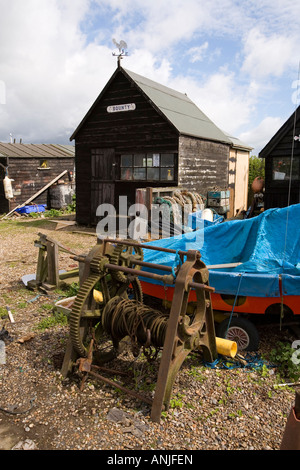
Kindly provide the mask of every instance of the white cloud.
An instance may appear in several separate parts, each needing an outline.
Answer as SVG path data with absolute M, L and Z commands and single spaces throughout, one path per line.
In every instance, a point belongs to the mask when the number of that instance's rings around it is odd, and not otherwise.
M 9 0 L 0 0 L 0 85 L 5 88 L 5 104 L 0 104 L 0 140 L 8 141 L 10 131 L 17 138 L 22 137 L 24 141 L 67 141 L 116 68 L 116 59 L 112 57 L 113 44 L 112 37 L 126 40 L 130 56 L 122 61 L 122 66 L 185 93 L 220 127 L 234 135 L 244 126 L 251 126 L 251 117 L 257 106 L 264 90 L 268 90 L 267 99 L 271 98 L 272 86 L 265 78 L 269 76 L 284 77 L 299 58 L 297 38 L 299 34 L 299 6 L 292 0 L 270 0 L 237 2 L 233 0 L 175 0 L 171 3 L 164 0 L 117 0 Z M 207 67 L 213 53 L 226 47 L 224 39 L 235 46 L 234 52 L 225 50 L 225 54 L 214 55 L 215 70 Z
M 224 70 L 216 72 L 200 83 L 190 77 L 181 76 L 170 80 L 171 86 L 179 91 L 186 93 L 205 114 L 218 126 L 224 131 L 233 135 L 238 131 L 240 127 L 246 125 L 250 122 L 252 113 L 255 105 L 257 92 L 256 88 L 247 85 L 238 85 L 236 76 L 233 72 Z
M 280 128 L 283 125 L 284 121 L 281 117 L 269 117 L 271 116 L 265 118 L 254 128 L 242 133 L 238 137 L 243 141 L 249 143 L 254 148 L 252 153 L 258 155 L 258 154 Z
M 3 13 L 0 19 L 0 45 L 1 79 L 5 84 L 6 92 L 5 112 L 0 115 L 1 140 L 8 141 L 10 132 L 18 139 L 23 137 L 23 141 L 51 141 L 67 140 L 97 95 L 102 89 L 115 67 L 111 57 L 111 50 L 103 46 L 92 43 L 88 44 L 80 29 L 80 23 L 88 12 L 89 0 L 50 0 L 44 3 L 37 0 L 14 0 L 5 9 L 1 0 L 0 6 Z
M 245 39 L 244 48 L 245 59 L 242 68 L 243 72 L 255 77 L 260 78 L 271 76 L 279 77 L 291 66 L 295 66 L 299 58 L 299 37 L 295 36 L 290 36 L 279 34 L 265 35 L 257 28 L 253 28 L 248 34 Z
M 196 46 L 191 48 L 187 51 L 187 55 L 191 57 L 190 58 L 191 63 L 193 63 L 201 61 L 206 57 L 206 53 L 208 49 L 209 45 L 207 41 L 205 43 L 199 46 Z
M 143 49 L 139 49 L 129 56 L 124 61 L 123 67 L 128 69 L 134 72 L 144 76 L 154 81 L 158 82 L 167 86 L 170 86 L 169 82 L 172 69 L 170 62 L 166 59 L 156 60 L 155 56 L 148 51 Z

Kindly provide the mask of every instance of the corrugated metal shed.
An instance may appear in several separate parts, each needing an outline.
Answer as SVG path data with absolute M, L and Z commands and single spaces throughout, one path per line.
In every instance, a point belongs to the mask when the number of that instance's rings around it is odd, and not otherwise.
M 47 144 L 34 144 L 12 143 L 0 143 L 0 156 L 4 157 L 23 158 L 67 158 L 74 157 L 75 153 L 75 147 L 71 145 Z
M 217 141 L 230 144 L 232 143 L 228 136 L 217 127 L 195 104 L 188 96 L 130 71 L 126 69 L 123 69 L 126 73 L 152 102 L 176 128 L 180 134 Z

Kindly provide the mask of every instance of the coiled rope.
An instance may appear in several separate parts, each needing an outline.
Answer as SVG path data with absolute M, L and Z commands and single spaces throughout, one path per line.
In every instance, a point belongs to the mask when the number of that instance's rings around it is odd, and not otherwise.
M 130 336 L 132 351 L 134 355 L 138 355 L 141 346 L 143 347 L 146 357 L 153 357 L 153 346 L 155 349 L 154 356 L 157 355 L 159 348 L 163 347 L 167 326 L 168 315 L 153 309 L 137 301 L 126 299 L 116 296 L 111 299 L 106 305 L 102 314 L 102 326 L 105 332 L 111 336 L 115 340 L 120 340 L 127 336 Z

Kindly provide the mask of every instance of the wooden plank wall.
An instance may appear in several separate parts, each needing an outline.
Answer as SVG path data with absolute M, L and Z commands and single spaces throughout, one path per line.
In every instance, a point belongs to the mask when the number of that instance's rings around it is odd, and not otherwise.
M 8 176 L 14 180 L 12 184 L 14 189 L 19 191 L 21 193 L 17 195 L 10 202 L 10 209 L 14 208 L 16 205 L 24 203 L 29 198 L 41 189 L 53 179 L 65 170 L 72 172 L 74 172 L 74 158 L 49 158 L 47 159 L 50 169 L 37 170 L 40 166 L 40 158 L 14 158 L 10 157 L 9 160 Z M 47 204 L 47 199 L 48 191 L 45 191 L 43 194 L 33 201 L 33 203 L 40 204 Z M 67 175 L 63 178 L 67 181 Z
M 76 219 L 77 223 L 84 225 L 89 225 L 91 222 L 91 156 L 91 150 L 90 146 L 83 143 L 79 143 L 78 144 L 76 140 L 75 149 L 75 155 L 76 177 Z
M 82 143 L 101 148 L 114 148 L 116 153 L 137 152 L 142 151 L 148 152 L 177 150 L 178 134 L 162 117 L 145 98 L 139 90 L 131 84 L 125 76 L 120 72 L 117 76 L 101 99 L 95 107 L 89 117 L 76 136 L 76 143 Z M 130 111 L 114 113 L 107 113 L 107 107 L 110 106 L 125 103 L 135 103 L 136 107 L 135 111 Z
M 179 141 L 179 158 L 178 181 L 178 185 L 190 191 L 197 192 L 205 196 L 208 190 L 212 190 L 215 187 L 222 189 L 226 189 L 228 185 L 229 157 L 230 146 L 225 144 L 203 140 L 191 137 L 184 136 L 180 136 Z
M 293 141 L 294 133 L 294 126 L 287 122 L 282 131 L 282 138 L 279 140 L 274 148 L 270 149 L 270 153 L 265 158 L 265 185 L 264 206 L 265 210 L 276 207 L 283 207 L 287 206 L 288 202 L 289 181 L 287 180 L 279 181 L 281 180 L 273 180 L 272 157 L 286 157 L 290 159 L 293 156 L 294 161 L 300 160 L 300 140 Z M 296 204 L 300 202 L 300 179 L 298 180 L 292 180 L 291 187 L 290 204 Z M 298 119 L 296 124 L 295 131 L 297 137 L 300 133 L 300 119 Z

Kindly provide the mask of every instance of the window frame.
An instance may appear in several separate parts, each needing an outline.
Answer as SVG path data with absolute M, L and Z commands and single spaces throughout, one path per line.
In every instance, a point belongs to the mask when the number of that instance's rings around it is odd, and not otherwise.
M 169 182 L 170 184 L 176 182 L 176 172 L 178 153 L 174 152 L 133 152 L 131 153 L 128 152 L 120 154 L 120 170 L 119 177 L 121 182 L 159 182 L 164 183 Z M 166 156 L 171 156 L 173 160 L 172 164 L 164 163 L 162 165 L 162 157 Z M 122 165 L 122 159 L 131 156 L 131 165 Z M 172 172 L 171 179 L 165 178 L 163 180 L 162 175 L 166 170 Z M 134 173 L 140 171 L 141 175 L 143 169 L 144 171 L 145 178 L 135 178 Z M 156 168 L 158 171 L 158 178 L 148 177 L 149 172 L 153 173 Z M 128 171 L 129 178 L 122 177 L 122 174 L 126 173 Z M 138 158 L 142 158 L 141 164 L 137 164 Z
M 300 159 L 298 156 L 293 159 L 293 171 L 297 170 L 294 178 L 292 172 L 292 177 L 290 181 L 290 168 L 291 156 L 272 156 L 271 161 L 271 178 L 272 184 L 287 184 L 291 181 L 292 182 L 300 182 Z M 276 172 L 278 173 L 276 176 Z M 275 168 L 276 165 L 276 170 Z

